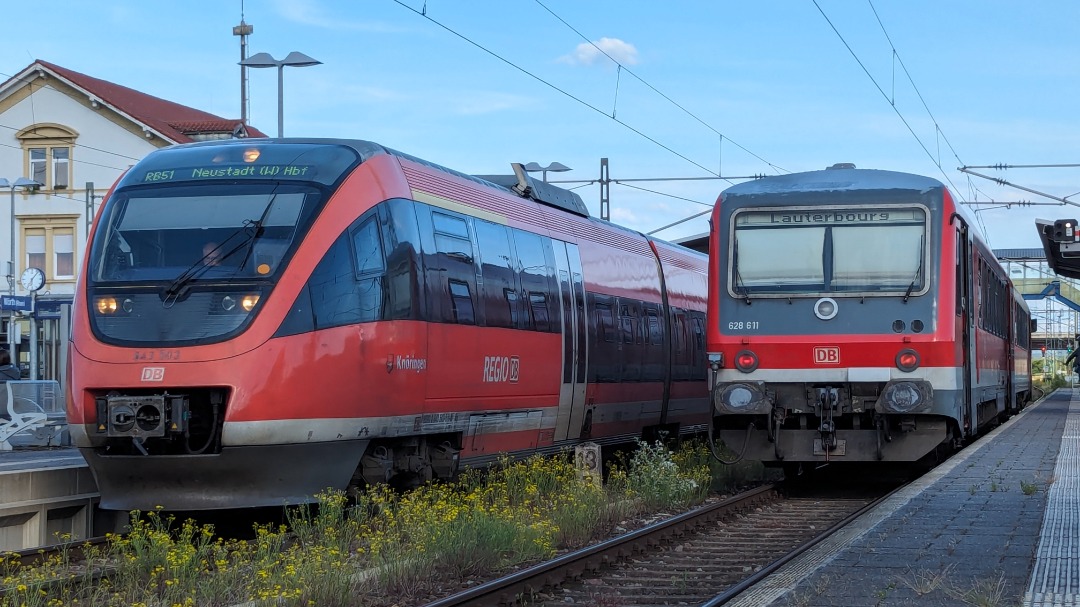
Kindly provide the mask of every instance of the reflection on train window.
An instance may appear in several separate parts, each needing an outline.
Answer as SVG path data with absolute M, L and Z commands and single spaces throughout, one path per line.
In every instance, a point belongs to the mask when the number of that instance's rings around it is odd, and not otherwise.
M 547 332 L 551 330 L 547 300 L 545 293 L 528 292 L 532 327 L 539 331 Z
M 461 324 L 475 324 L 475 320 L 471 294 L 468 283 L 461 281 L 450 279 L 448 283 L 454 317 L 454 321 Z
M 518 273 L 521 291 L 528 293 L 529 313 L 523 318 L 524 328 L 547 332 L 557 331 L 561 316 L 559 306 L 548 307 L 547 301 L 558 301 L 558 290 L 553 269 L 555 265 L 551 240 L 533 233 L 511 229 L 518 262 Z
M 928 254 L 926 214 L 922 208 L 911 207 L 853 208 L 791 208 L 739 211 L 734 215 L 731 282 L 730 290 L 737 295 L 763 294 L 868 293 L 874 294 L 897 293 L 919 294 L 927 288 L 926 258 Z
M 127 281 L 170 280 L 194 267 L 200 269 L 197 278 L 264 277 L 257 271 L 262 258 L 272 256 L 271 271 L 276 272 L 307 210 L 317 205 L 321 196 L 316 189 L 299 185 L 273 186 L 258 184 L 240 184 L 230 189 L 228 194 L 205 186 L 170 187 L 166 189 L 149 189 L 118 193 L 108 205 L 108 211 L 94 239 L 92 258 L 101 260 L 99 265 L 89 268 L 94 281 Z M 203 247 L 208 242 L 218 243 L 223 258 L 215 266 L 205 266 Z
M 375 272 L 382 272 L 384 268 L 384 258 L 376 220 L 372 218 L 364 222 L 359 229 L 354 231 L 352 237 L 355 252 L 357 276 Z
M 627 344 L 631 344 L 635 343 L 634 328 L 636 317 L 631 317 L 630 307 L 626 304 L 621 304 L 620 309 L 619 320 L 622 343 Z
M 520 313 L 517 280 L 508 232 L 505 226 L 474 218 L 473 223 L 480 260 L 480 276 L 482 280 L 477 282 L 480 305 L 484 325 L 494 327 L 514 328 L 518 326 Z
M 657 310 L 645 310 L 645 316 L 647 328 L 645 335 L 647 344 L 658 345 L 664 343 Z
M 436 249 L 441 253 L 457 254 L 471 258 L 472 254 L 467 224 L 464 219 L 437 212 L 432 212 L 432 220 L 434 229 Z
M 614 342 L 613 321 L 612 309 L 610 303 L 600 303 L 598 300 L 595 304 L 596 330 L 599 341 L 608 342 Z
M 335 241 L 314 270 L 308 282 L 315 325 L 317 329 L 381 320 L 386 295 L 383 275 L 370 273 L 358 280 L 353 267 L 353 255 L 347 239 L 344 235 Z

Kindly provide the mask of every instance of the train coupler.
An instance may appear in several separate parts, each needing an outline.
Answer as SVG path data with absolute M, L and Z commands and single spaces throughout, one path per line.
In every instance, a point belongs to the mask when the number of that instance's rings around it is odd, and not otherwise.
M 824 454 L 835 452 L 841 446 L 836 437 L 836 428 L 834 418 L 834 414 L 839 402 L 839 389 L 830 387 L 817 388 L 817 406 L 820 421 L 818 430 L 820 451 Z

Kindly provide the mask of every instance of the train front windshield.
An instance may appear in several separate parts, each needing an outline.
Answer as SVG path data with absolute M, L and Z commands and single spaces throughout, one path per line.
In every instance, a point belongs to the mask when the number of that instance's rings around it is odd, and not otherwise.
M 820 207 L 751 209 L 736 211 L 733 217 L 729 256 L 729 290 L 734 297 L 812 295 L 841 293 L 866 295 L 919 294 L 927 289 L 926 266 L 928 229 L 925 209 L 917 207 L 883 207 L 827 208 Z
M 112 200 L 107 223 L 101 227 L 92 259 L 91 276 L 94 282 L 138 282 L 172 280 L 196 267 L 199 277 L 206 280 L 269 277 L 277 273 L 296 236 L 298 221 L 304 211 L 317 205 L 322 196 L 316 188 L 299 184 L 271 184 L 243 183 L 224 188 L 210 184 L 154 187 L 121 193 Z

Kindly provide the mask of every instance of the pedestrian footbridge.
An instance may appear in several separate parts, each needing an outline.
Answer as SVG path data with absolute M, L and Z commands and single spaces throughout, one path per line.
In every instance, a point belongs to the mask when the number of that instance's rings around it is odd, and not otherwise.
M 1080 281 L 1059 276 L 1050 268 L 1043 249 L 1039 248 L 1029 249 L 995 249 L 994 254 L 1006 268 L 1013 283 L 1026 300 L 1039 300 L 1050 298 L 1062 304 L 1074 312 L 1080 313 Z

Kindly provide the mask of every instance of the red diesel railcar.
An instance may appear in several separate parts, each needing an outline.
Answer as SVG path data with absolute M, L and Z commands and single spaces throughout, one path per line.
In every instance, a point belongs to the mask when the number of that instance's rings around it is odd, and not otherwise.
M 182 145 L 154 152 L 129 170 L 106 199 L 93 228 L 74 307 L 68 405 L 72 434 L 99 483 L 102 507 L 113 509 L 208 509 L 308 502 L 320 490 L 363 482 L 413 483 L 452 475 L 463 465 L 487 465 L 504 452 L 514 457 L 569 448 L 578 442 L 624 443 L 660 430 L 675 434 L 703 431 L 710 419 L 705 356 L 706 259 L 701 254 L 592 218 L 577 194 L 531 179 L 518 164 L 512 176 L 468 176 L 368 142 L 336 140 L 239 140 Z
M 911 462 L 972 437 L 1024 405 L 1031 398 L 1029 309 L 988 247 L 975 234 L 941 181 L 915 175 L 840 166 L 829 170 L 770 177 L 733 186 L 722 193 L 712 216 L 708 332 L 715 429 L 726 444 L 745 457 L 795 469 L 804 464 L 863 461 Z

